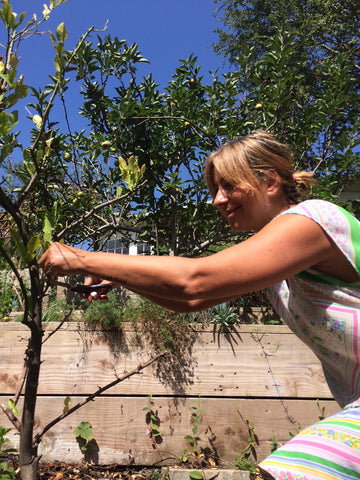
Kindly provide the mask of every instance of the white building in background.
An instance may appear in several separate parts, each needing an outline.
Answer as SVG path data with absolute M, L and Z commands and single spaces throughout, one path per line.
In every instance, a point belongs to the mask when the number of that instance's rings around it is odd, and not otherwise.
M 152 251 L 150 247 L 147 243 L 141 242 L 130 242 L 129 244 L 125 244 L 121 239 L 117 238 L 112 238 L 105 241 L 101 249 L 101 251 L 112 253 L 116 253 L 132 255 L 144 255 L 148 254 Z

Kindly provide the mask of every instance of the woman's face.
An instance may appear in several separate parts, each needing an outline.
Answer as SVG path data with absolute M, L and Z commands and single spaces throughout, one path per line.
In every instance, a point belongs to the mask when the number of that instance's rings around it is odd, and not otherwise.
M 266 210 L 266 197 L 264 192 L 263 198 L 258 198 L 254 193 L 232 185 L 225 181 L 215 169 L 214 174 L 214 183 L 216 187 L 216 194 L 213 201 L 215 206 L 230 225 L 233 231 L 238 232 L 251 230 L 256 231 L 260 230 L 269 220 Z

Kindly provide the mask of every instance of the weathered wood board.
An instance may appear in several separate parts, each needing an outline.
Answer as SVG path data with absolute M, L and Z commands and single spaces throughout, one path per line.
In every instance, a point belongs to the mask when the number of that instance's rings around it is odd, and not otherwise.
M 240 450 L 246 446 L 248 431 L 245 419 L 249 419 L 254 424 L 259 443 L 257 450 L 259 460 L 268 454 L 274 441 L 284 443 L 300 428 L 316 422 L 321 413 L 316 401 L 318 398 L 327 415 L 340 409 L 331 398 L 318 359 L 284 326 L 241 325 L 226 335 L 210 329 L 191 331 L 185 335 L 183 348 L 177 356 L 168 357 L 106 391 L 106 395 L 86 405 L 45 433 L 40 450 L 45 460 L 79 461 L 81 456 L 73 431 L 81 421 L 91 422 L 99 451 L 94 453 L 93 460 L 102 463 L 127 463 L 131 457 L 137 464 L 148 465 L 158 461 L 172 463 L 187 447 L 184 437 L 191 434 L 191 407 L 197 406 L 205 411 L 199 429 L 201 446 L 215 449 L 223 465 L 232 465 Z M 35 428 L 36 433 L 63 411 L 66 395 L 71 397 L 72 405 L 149 359 L 153 352 L 147 341 L 128 325 L 118 332 L 87 331 L 82 323 L 69 323 L 44 342 Z M 28 332 L 20 323 L 0 324 L 0 401 L 3 406 L 15 392 L 21 373 Z M 149 436 L 149 428 L 143 408 L 149 406 L 147 395 L 152 395 L 160 422 L 161 443 L 154 447 Z M 9 420 L 1 412 L 0 425 L 10 426 Z M 45 325 L 45 338 L 57 325 Z M 14 429 L 10 434 L 15 447 L 19 441 Z

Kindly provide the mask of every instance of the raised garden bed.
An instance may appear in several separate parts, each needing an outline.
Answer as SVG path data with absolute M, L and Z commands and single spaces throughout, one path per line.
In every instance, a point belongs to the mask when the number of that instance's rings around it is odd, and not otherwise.
M 183 342 L 172 355 L 165 357 L 142 372 L 117 385 L 100 397 L 81 408 L 47 432 L 40 446 L 43 462 L 81 463 L 83 456 L 75 437 L 73 429 L 85 420 L 92 425 L 96 447 L 87 461 L 103 465 L 132 465 L 141 466 L 180 464 L 183 451 L 189 451 L 189 441 L 184 438 L 192 434 L 192 414 L 196 408 L 200 418 L 198 429 L 198 447 L 217 460 L 222 468 L 233 468 L 235 459 L 239 459 L 248 445 L 249 430 L 253 430 L 257 460 L 264 458 L 276 444 L 284 443 L 299 429 L 317 421 L 320 415 L 333 413 L 338 409 L 326 385 L 320 364 L 311 352 L 284 326 L 241 325 L 225 332 L 214 328 L 191 327 L 182 333 Z M 88 330 L 85 324 L 75 322 L 66 324 L 44 344 L 35 429 L 37 432 L 63 411 L 65 397 L 70 396 L 72 405 L 84 399 L 94 391 L 134 368 L 152 355 L 152 347 L 144 333 L 127 324 L 115 331 Z M 0 323 L 0 400 L 3 405 L 13 396 L 19 380 L 29 331 L 19 323 Z M 152 400 L 151 409 L 158 419 L 158 435 L 154 437 L 149 420 L 149 395 Z M 14 429 L 8 435 L 13 445 L 18 447 L 18 436 Z M 1 412 L 0 425 L 11 427 L 10 420 Z M 55 323 L 45 324 L 45 335 L 57 327 Z

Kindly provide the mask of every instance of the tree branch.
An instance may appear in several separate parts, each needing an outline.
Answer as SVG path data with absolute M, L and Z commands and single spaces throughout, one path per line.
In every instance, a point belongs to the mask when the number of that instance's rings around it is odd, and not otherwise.
M 136 368 L 110 383 L 103 387 L 100 387 L 97 391 L 90 395 L 84 400 L 68 410 L 45 426 L 43 430 L 35 436 L 34 441 L 34 445 L 38 445 L 45 433 L 55 425 L 68 416 L 89 402 L 94 400 L 94 398 L 100 396 L 104 392 L 117 384 L 130 377 L 136 374 L 138 374 L 144 369 L 149 366 L 160 358 L 168 354 L 168 352 L 163 352 L 154 356 L 144 363 L 137 366 Z
M 74 222 L 67 226 L 55 236 L 57 240 L 61 239 L 67 232 L 73 229 L 82 224 L 89 218 L 95 214 L 99 210 L 130 197 L 132 193 L 140 188 L 148 182 L 145 179 L 143 182 L 135 187 L 134 190 L 130 191 L 125 194 L 115 198 L 107 201 L 95 206 L 88 212 L 77 219 Z

